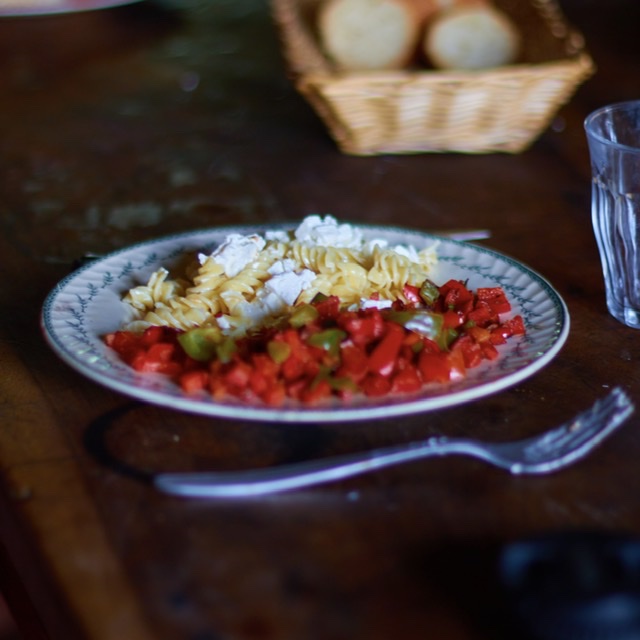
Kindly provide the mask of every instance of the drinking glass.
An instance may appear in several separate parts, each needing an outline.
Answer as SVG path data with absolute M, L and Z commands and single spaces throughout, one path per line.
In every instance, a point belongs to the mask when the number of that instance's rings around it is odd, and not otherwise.
M 584 124 L 589 148 L 592 172 L 592 222 L 602 264 L 608 310 L 619 321 L 633 328 L 640 328 L 640 104 L 639 100 L 609 105 L 596 110 L 587 117 Z

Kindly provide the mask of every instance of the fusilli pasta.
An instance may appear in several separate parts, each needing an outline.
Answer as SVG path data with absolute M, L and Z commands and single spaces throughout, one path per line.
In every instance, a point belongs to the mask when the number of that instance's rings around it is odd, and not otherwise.
M 338 296 L 344 304 L 356 304 L 373 296 L 385 300 L 403 299 L 403 289 L 406 283 L 418 286 L 426 279 L 437 260 L 435 245 L 419 251 L 411 247 L 388 247 L 384 241 L 352 240 L 359 233 L 357 227 L 350 227 L 349 246 L 323 246 L 314 235 L 313 243 L 299 239 L 298 232 L 274 235 L 266 241 L 256 236 L 230 236 L 220 248 L 208 256 L 201 255 L 197 264 L 189 266 L 184 276 L 172 278 L 164 266 L 153 273 L 146 284 L 135 287 L 128 291 L 122 300 L 131 307 L 134 318 L 126 328 L 137 331 L 151 325 L 163 325 L 185 330 L 198 326 L 218 326 L 230 332 L 243 332 L 266 317 L 284 312 L 294 303 L 310 302 L 318 293 Z M 328 216 L 323 220 L 316 216 L 309 216 L 299 228 L 328 227 L 333 231 L 338 228 L 334 219 Z M 223 248 L 233 259 L 232 268 L 224 255 Z

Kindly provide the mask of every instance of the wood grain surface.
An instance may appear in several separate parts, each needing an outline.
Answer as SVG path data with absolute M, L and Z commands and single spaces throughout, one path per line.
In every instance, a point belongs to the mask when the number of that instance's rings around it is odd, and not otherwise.
M 589 458 L 563 472 L 545 477 L 511 477 L 476 460 L 447 458 L 411 464 L 305 491 L 259 499 L 199 502 L 160 495 L 146 481 L 154 471 L 247 468 L 378 447 L 441 434 L 504 440 L 554 427 L 618 384 L 640 403 L 640 335 L 611 319 L 606 310 L 601 269 L 590 221 L 590 169 L 582 122 L 590 110 L 607 103 L 636 97 L 640 47 L 635 33 L 640 7 L 634 0 L 563 0 L 568 19 L 582 30 L 599 71 L 577 91 L 531 148 L 520 155 L 430 154 L 360 158 L 341 155 L 316 116 L 289 82 L 267 4 L 259 0 L 192 1 L 183 6 L 145 2 L 95 12 L 0 21 L 0 527 L 3 589 L 27 639 L 50 640 L 362 640 L 414 639 L 491 640 L 519 637 L 496 573 L 496 559 L 505 542 L 537 533 L 575 529 L 640 532 L 639 415 Z M 199 417 L 135 402 L 83 378 L 56 357 L 42 338 L 38 317 L 46 295 L 86 253 L 104 253 L 173 232 L 238 223 L 294 222 L 311 213 L 327 213 L 356 222 L 402 225 L 427 231 L 481 227 L 492 231 L 482 244 L 514 257 L 544 275 L 566 300 L 572 319 L 570 338 L 555 360 L 535 376 L 510 389 L 465 406 L 399 419 L 350 424 L 266 424 Z

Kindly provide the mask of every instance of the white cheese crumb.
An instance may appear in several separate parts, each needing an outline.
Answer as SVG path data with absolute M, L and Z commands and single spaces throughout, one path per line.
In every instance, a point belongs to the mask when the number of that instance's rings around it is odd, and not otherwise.
M 214 261 L 222 266 L 227 277 L 234 277 L 240 273 L 246 266 L 256 259 L 257 255 L 266 246 L 266 241 L 260 236 L 256 234 L 245 236 L 238 234 L 230 234 L 225 240 L 211 255 Z M 201 264 L 206 260 L 207 256 L 201 253 L 198 257 Z
M 363 309 L 375 308 L 380 309 L 390 308 L 393 303 L 391 300 L 377 299 L 379 300 L 371 299 L 361 299 L 359 307 Z
M 294 272 L 297 267 L 296 261 L 290 258 L 278 260 L 269 267 L 268 271 L 271 275 L 275 275 L 288 272 Z
M 285 231 L 277 230 L 273 231 L 267 230 L 265 233 L 265 237 L 267 241 L 287 242 L 290 240 L 290 236 L 289 232 Z
M 308 288 L 317 275 L 312 271 L 306 270 L 299 274 L 293 273 L 288 273 L 278 274 L 265 283 L 265 288 L 279 296 L 287 305 L 293 305 L 296 301 L 303 290 Z
M 310 215 L 305 218 L 298 227 L 295 232 L 295 238 L 302 243 L 311 246 L 317 246 L 343 248 L 362 249 L 364 242 L 362 233 L 358 228 L 348 224 L 339 224 L 335 218 L 329 215 L 323 218 L 318 215 Z
M 234 314 L 238 319 L 227 316 L 222 316 L 217 319 L 219 327 L 226 333 L 233 333 L 237 330 L 241 331 L 248 325 L 258 326 L 270 317 L 276 316 L 286 311 L 288 307 L 293 306 L 303 290 L 309 287 L 317 276 L 312 270 L 304 269 L 299 272 L 294 271 L 296 264 L 294 260 L 287 259 L 277 261 L 269 268 L 270 278 L 264 282 L 264 286 L 257 291 L 255 300 L 240 302 L 237 306 Z

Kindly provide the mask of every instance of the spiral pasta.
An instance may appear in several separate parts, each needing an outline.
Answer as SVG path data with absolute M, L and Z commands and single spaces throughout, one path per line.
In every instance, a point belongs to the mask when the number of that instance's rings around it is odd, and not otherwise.
M 153 273 L 146 284 L 134 287 L 125 294 L 123 301 L 130 306 L 134 319 L 126 326 L 130 330 L 139 330 L 151 325 L 163 325 L 185 330 L 199 326 L 217 326 L 230 333 L 244 332 L 269 317 L 287 312 L 292 305 L 311 301 L 318 293 L 338 296 L 344 304 L 359 304 L 363 299 L 378 298 L 385 300 L 403 299 L 403 289 L 406 284 L 419 285 L 426 279 L 437 260 L 435 245 L 418 252 L 413 247 L 390 247 L 382 240 L 366 241 L 360 237 L 358 228 L 340 224 L 330 217 L 308 216 L 295 232 L 267 234 L 266 240 L 257 236 L 231 236 L 209 256 L 200 255 L 198 263 L 189 266 L 182 276 L 172 278 L 166 268 L 162 267 Z M 344 231 L 348 227 L 348 241 L 342 247 L 336 239 L 336 230 Z M 323 245 L 320 231 L 327 228 L 334 246 Z M 302 229 L 311 229 L 312 235 L 307 241 L 300 238 Z
M 125 302 L 135 309 L 141 311 L 153 309 L 155 305 L 165 303 L 170 300 L 174 299 L 183 295 L 185 288 L 185 282 L 180 280 L 174 280 L 168 279 L 169 273 L 166 268 L 162 267 L 152 274 L 146 285 L 135 287 L 128 291 L 124 298 Z
M 294 239 L 289 245 L 286 255 L 301 265 L 317 273 L 333 273 L 341 264 L 358 263 L 363 259 L 362 252 L 357 251 L 347 248 L 341 248 L 318 246 L 310 246 Z

